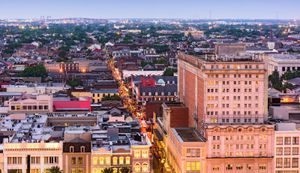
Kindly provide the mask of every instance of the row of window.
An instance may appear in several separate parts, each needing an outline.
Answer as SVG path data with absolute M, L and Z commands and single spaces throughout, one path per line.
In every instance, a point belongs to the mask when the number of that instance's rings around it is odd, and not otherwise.
M 160 95 L 161 96 L 165 96 L 165 93 L 163 92 L 157 93 L 159 92 L 155 92 L 154 95 L 156 96 Z M 142 91 L 142 96 L 146 96 L 147 93 L 143 92 Z M 152 93 L 150 92 L 149 91 L 147 96 L 152 96 Z M 169 93 L 168 91 L 167 96 L 171 96 L 172 95 L 170 91 Z M 173 95 L 176 95 L 177 94 L 175 91 Z
M 219 93 L 219 91 L 223 93 L 228 93 L 230 92 L 239 93 L 243 90 L 239 88 L 234 88 L 230 90 L 230 88 L 223 88 L 219 90 L 217 89 L 219 88 L 211 88 L 207 89 L 207 92 L 210 93 Z M 244 88 L 244 93 L 250 92 L 248 93 L 252 92 L 252 88 Z M 255 88 L 255 91 L 256 93 L 259 92 L 259 88 Z
M 38 105 L 40 106 L 34 105 L 26 105 L 25 107 L 25 105 L 21 107 L 20 105 L 15 105 L 17 106 L 11 106 L 10 109 L 13 110 L 48 110 L 49 106 L 48 108 L 48 105 Z
M 134 158 L 142 158 L 147 159 L 149 156 L 149 151 L 147 150 L 134 150 Z
M 7 160 L 7 164 L 10 165 L 17 165 L 22 164 L 22 157 L 8 157 Z M 58 164 L 59 160 L 59 157 L 55 156 L 47 156 L 49 157 L 44 157 L 44 164 Z M 40 164 L 40 157 L 31 157 L 30 162 L 33 164 Z
M 299 145 L 299 137 L 276 137 L 276 145 Z
M 276 168 L 298 168 L 299 166 L 299 158 L 276 158 Z
M 241 85 L 242 81 L 208 81 L 207 84 L 210 85 L 220 85 L 218 84 L 227 85 L 231 85 L 229 84 L 237 85 Z M 247 85 L 252 85 L 252 82 L 255 82 L 253 81 L 244 81 L 244 84 Z M 254 81 L 256 82 L 254 83 L 258 85 L 259 83 L 259 81 Z
M 236 170 L 244 170 L 242 169 L 250 170 L 254 170 L 254 166 L 250 164 L 248 164 L 244 167 L 245 166 L 241 165 L 238 164 L 234 167 L 233 164 L 227 164 L 225 168 L 227 171 L 230 170 L 234 170 L 235 167 Z M 267 169 L 267 165 L 265 164 L 259 164 L 258 167 L 259 170 L 265 170 Z M 220 166 L 216 165 L 215 164 L 212 168 L 213 171 L 218 171 L 220 170 Z
M 256 74 L 255 75 L 249 74 L 230 74 L 232 75 L 228 74 L 208 74 L 208 77 L 213 78 L 213 77 L 217 78 L 221 77 L 220 78 L 222 77 L 225 78 L 233 78 L 231 77 L 236 78 L 254 78 L 252 77 L 258 78 L 264 75 L 260 75 Z
M 219 100 L 219 96 L 207 96 L 207 100 L 210 101 L 217 101 Z M 239 101 L 241 100 L 241 96 L 234 96 L 232 98 L 234 99 L 231 99 L 235 101 Z M 222 101 L 229 100 L 230 100 L 230 96 L 222 96 L 221 99 Z M 244 100 L 247 100 L 252 101 L 252 96 L 244 96 Z M 255 100 L 258 100 L 259 96 L 255 96 Z
M 290 71 L 293 70 L 291 71 L 300 70 L 300 67 L 282 67 L 282 71 Z
M 257 118 L 254 119 L 250 118 L 238 118 L 228 119 L 222 118 L 222 123 L 238 123 L 242 122 L 247 123 L 252 123 L 254 122 L 256 123 L 260 120 Z M 210 122 L 213 123 L 217 123 L 219 122 L 218 118 L 214 117 L 212 117 L 211 119 L 210 117 Z M 259 112 L 255 111 L 255 114 L 258 115 L 258 113 Z M 228 114 L 225 115 L 230 115 L 229 114 L 229 113 L 227 110 Z M 252 115 L 251 113 L 248 115 Z M 226 114 L 222 114 L 224 115 Z
M 234 108 L 232 109 L 237 108 L 252 108 L 252 104 L 248 103 L 250 104 L 244 104 L 244 107 L 241 107 L 241 104 L 222 104 L 222 108 Z M 220 107 L 217 105 L 219 104 L 207 104 L 207 108 L 212 109 Z M 259 108 L 257 107 L 259 106 L 257 102 L 255 105 L 255 108 Z
M 231 136 L 225 136 L 225 140 L 227 141 L 238 140 L 249 140 L 253 141 L 254 140 L 254 136 L 252 134 L 251 136 L 249 135 L 245 136 L 243 133 L 243 135 Z M 267 140 L 267 136 L 265 135 L 259 135 L 259 140 Z M 220 141 L 220 136 L 212 136 L 212 140 L 215 141 Z M 242 129 L 239 129 L 241 130 L 237 130 L 240 132 L 242 132 Z
M 299 148 L 297 147 L 291 147 L 293 148 L 289 147 L 283 147 L 285 148 L 281 147 L 277 147 L 276 150 L 276 155 L 292 155 L 290 154 L 295 155 L 299 155 Z

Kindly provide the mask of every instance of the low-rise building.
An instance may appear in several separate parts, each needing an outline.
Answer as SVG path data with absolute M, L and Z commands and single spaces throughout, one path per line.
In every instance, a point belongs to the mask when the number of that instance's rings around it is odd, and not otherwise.
M 294 123 L 278 123 L 276 126 L 275 136 L 274 159 L 274 165 L 275 173 L 283 173 L 287 172 L 292 173 L 298 173 L 300 169 L 300 152 L 299 154 L 300 146 L 299 140 L 300 136 L 300 131 L 296 129 L 296 124 Z

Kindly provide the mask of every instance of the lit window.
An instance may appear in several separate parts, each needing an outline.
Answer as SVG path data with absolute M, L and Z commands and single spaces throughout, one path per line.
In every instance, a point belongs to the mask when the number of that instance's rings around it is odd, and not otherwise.
M 149 155 L 148 150 L 142 150 L 142 158 L 148 158 Z
M 104 157 L 100 157 L 99 160 L 100 165 L 103 165 L 104 163 Z
M 97 165 L 97 157 L 93 157 L 93 165 Z
M 124 164 L 124 157 L 119 157 L 119 164 L 122 165 Z
M 113 165 L 117 165 L 118 163 L 118 158 L 117 157 L 113 157 Z
M 106 157 L 106 163 L 108 166 L 111 162 L 110 157 Z
M 126 164 L 128 164 L 129 166 L 130 162 L 130 157 L 128 155 L 126 158 Z
M 136 172 L 140 172 L 141 168 L 140 164 L 138 163 L 137 162 L 134 166 L 135 173 Z
M 140 158 L 140 150 L 135 150 L 134 153 L 134 158 Z
M 148 164 L 147 163 L 143 163 L 142 166 L 142 171 L 144 172 L 148 172 Z

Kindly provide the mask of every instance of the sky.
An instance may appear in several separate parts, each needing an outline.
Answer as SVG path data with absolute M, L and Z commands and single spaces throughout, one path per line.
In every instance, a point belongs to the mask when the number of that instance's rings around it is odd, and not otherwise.
M 0 0 L 0 19 L 33 18 L 39 18 L 42 16 L 51 16 L 51 18 L 79 17 L 96 18 L 169 18 L 205 19 L 259 19 L 300 19 L 300 0 Z

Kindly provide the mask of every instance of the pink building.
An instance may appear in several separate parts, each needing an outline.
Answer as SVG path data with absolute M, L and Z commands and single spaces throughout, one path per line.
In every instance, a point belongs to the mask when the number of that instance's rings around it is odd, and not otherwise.
M 53 110 L 53 99 L 52 95 L 27 95 L 25 94 L 21 96 L 16 96 L 11 99 L 7 102 L 9 108 L 9 112 L 12 113 L 43 113 L 52 112 Z

